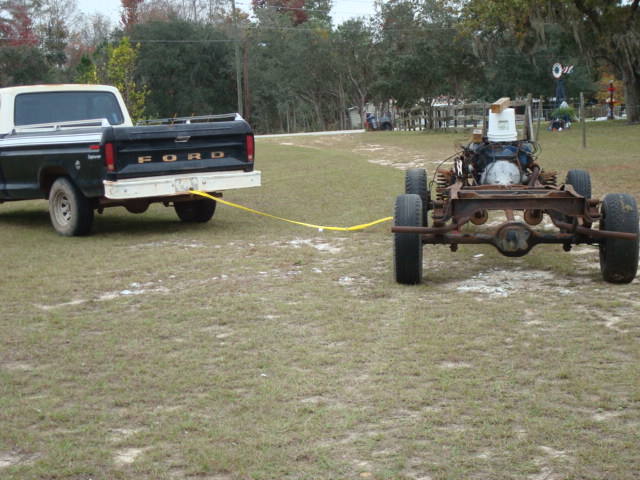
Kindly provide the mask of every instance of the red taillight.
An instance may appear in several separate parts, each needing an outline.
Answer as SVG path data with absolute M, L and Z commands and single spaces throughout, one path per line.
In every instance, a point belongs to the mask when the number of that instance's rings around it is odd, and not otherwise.
M 115 161 L 113 145 L 112 143 L 106 143 L 105 146 L 105 160 L 107 169 L 110 173 L 115 171 Z
M 254 136 L 251 134 L 246 136 L 247 153 L 247 157 L 249 163 L 254 161 Z

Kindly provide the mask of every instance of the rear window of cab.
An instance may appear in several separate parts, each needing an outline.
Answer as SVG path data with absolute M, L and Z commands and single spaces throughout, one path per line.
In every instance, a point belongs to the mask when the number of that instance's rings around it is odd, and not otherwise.
M 17 95 L 15 99 L 14 116 L 14 122 L 16 126 L 99 119 L 105 119 L 112 125 L 118 125 L 124 123 L 124 117 L 116 98 L 111 92 L 87 91 L 77 92 L 49 92 L 25 93 Z

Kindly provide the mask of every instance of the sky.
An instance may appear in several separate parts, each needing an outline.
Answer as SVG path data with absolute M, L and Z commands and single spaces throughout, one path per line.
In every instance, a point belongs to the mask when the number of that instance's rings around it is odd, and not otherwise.
M 332 10 L 332 15 L 334 23 L 338 24 L 349 18 L 361 16 L 370 16 L 375 12 L 374 5 L 374 0 L 334 0 L 334 6 Z M 78 0 L 79 9 L 83 12 L 89 14 L 98 12 L 106 15 L 115 22 L 119 22 L 121 0 Z M 250 11 L 251 5 L 251 0 L 236 0 L 236 6 L 246 11 Z

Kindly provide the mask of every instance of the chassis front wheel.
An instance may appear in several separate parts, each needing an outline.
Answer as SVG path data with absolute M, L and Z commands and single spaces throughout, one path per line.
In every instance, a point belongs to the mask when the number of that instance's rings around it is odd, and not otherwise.
M 587 199 L 592 198 L 592 191 L 590 175 L 588 171 L 580 169 L 573 169 L 568 171 L 567 176 L 565 181 L 565 185 L 571 185 L 576 193 Z M 563 216 L 561 217 L 564 222 L 571 224 L 577 221 L 576 217 Z
M 565 183 L 571 185 L 577 193 L 585 198 L 590 199 L 592 195 L 592 191 L 590 175 L 588 171 L 579 169 L 573 169 L 568 172 Z
M 638 269 L 639 251 L 639 239 L 631 240 L 607 238 L 602 240 L 599 247 L 601 272 L 604 280 L 611 283 L 630 283 L 635 277 Z M 606 196 L 603 200 L 601 210 L 602 218 L 600 222 L 600 229 L 604 230 L 638 234 L 639 229 L 637 205 L 634 198 L 628 194 L 614 193 Z
M 405 194 L 415 194 L 419 196 L 422 202 L 423 220 L 423 226 L 428 226 L 429 193 L 427 182 L 427 174 L 426 169 L 420 168 L 409 168 L 405 174 Z
M 395 278 L 397 282 L 402 284 L 413 285 L 421 283 L 422 277 L 422 244 L 420 235 L 411 233 L 394 233 L 394 264 Z M 394 226 L 406 226 L 417 227 L 422 226 L 422 202 L 419 195 L 413 194 L 400 195 L 396 198 L 394 222 Z

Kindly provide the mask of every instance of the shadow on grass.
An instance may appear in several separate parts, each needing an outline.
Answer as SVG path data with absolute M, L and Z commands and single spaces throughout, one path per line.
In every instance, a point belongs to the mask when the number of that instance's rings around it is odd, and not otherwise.
M 114 215 L 106 215 L 96 214 L 90 236 L 109 234 L 145 235 L 152 234 L 167 234 L 206 229 L 216 222 L 215 218 L 208 223 L 201 224 L 197 223 L 184 223 L 167 211 L 166 219 L 159 215 L 130 214 Z M 17 210 L 0 214 L 0 226 L 28 229 L 34 232 L 55 233 L 47 211 L 25 210 Z
M 481 281 L 491 276 L 501 276 L 505 284 L 512 282 L 526 284 L 527 281 L 548 282 L 555 282 L 556 286 L 568 286 L 587 283 L 605 283 L 600 274 L 596 247 L 594 249 L 591 262 L 586 262 L 584 258 L 573 256 L 561 250 L 559 245 L 538 246 L 525 256 L 514 258 L 502 255 L 493 247 L 484 245 L 457 252 L 438 251 L 432 256 L 424 255 L 422 284 L 429 286 L 446 286 L 471 280 Z M 592 263 L 593 269 L 585 268 L 588 263 Z

